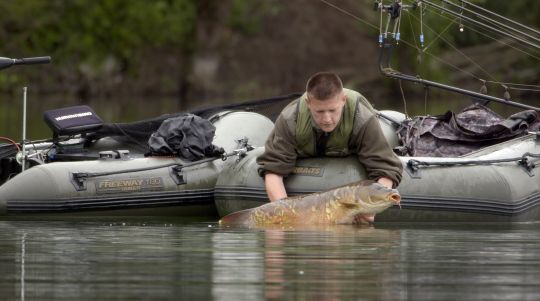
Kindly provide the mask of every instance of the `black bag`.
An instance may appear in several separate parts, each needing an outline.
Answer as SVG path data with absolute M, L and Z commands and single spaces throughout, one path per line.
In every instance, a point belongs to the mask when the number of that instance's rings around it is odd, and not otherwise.
M 211 122 L 198 116 L 191 114 L 187 114 L 184 116 L 176 117 L 167 119 L 162 123 L 158 130 L 151 135 L 148 141 L 150 151 L 152 155 L 175 155 L 190 161 L 195 161 L 208 156 L 211 157 L 224 153 L 224 150 L 212 144 L 215 132 L 215 127 Z
M 404 156 L 456 157 L 464 155 L 481 148 L 524 135 L 529 131 L 536 131 L 540 125 L 540 121 L 536 112 L 532 110 L 521 111 L 505 119 L 490 109 L 480 104 L 474 104 L 456 114 L 449 111 L 445 115 L 435 116 L 421 116 L 405 121 L 398 130 L 398 136 L 400 140 L 400 146 L 395 149 L 398 154 Z

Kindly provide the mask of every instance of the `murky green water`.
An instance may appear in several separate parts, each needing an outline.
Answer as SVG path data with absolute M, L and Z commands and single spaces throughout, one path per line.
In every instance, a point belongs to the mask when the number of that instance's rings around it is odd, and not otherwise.
M 250 300 L 276 299 L 287 300 L 540 300 L 540 224 L 497 227 L 490 225 L 378 225 L 370 227 L 337 226 L 318 228 L 253 230 L 233 228 L 220 228 L 216 223 L 200 221 L 177 223 L 43 222 L 1 221 L 0 226 L 0 294 L 2 300 Z

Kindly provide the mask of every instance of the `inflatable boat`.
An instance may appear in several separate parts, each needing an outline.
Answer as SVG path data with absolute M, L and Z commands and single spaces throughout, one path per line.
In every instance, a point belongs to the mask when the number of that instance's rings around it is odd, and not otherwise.
M 273 127 L 272 121 L 261 114 L 243 111 L 221 110 L 217 112 L 204 111 L 208 115 L 205 119 L 215 127 L 212 143 L 222 151 L 214 156 L 205 156 L 196 160 L 187 160 L 181 156 L 148 154 L 147 137 L 166 121 L 178 116 L 168 115 L 154 119 L 128 124 L 104 124 L 91 108 L 84 105 L 45 112 L 45 120 L 53 132 L 53 139 L 46 142 L 35 141 L 22 146 L 18 143 L 2 144 L 1 170 L 3 184 L 0 188 L 0 216 L 22 218 L 52 216 L 56 218 L 75 216 L 216 216 L 213 189 L 225 161 L 235 161 L 253 147 L 262 146 Z
M 268 202 L 263 180 L 258 174 L 256 159 L 264 150 L 264 143 L 273 127 L 273 121 L 282 107 L 298 95 L 284 97 L 270 100 L 194 112 L 212 124 L 215 129 L 212 143 L 224 150 L 218 155 L 188 160 L 181 156 L 148 155 L 148 136 L 159 129 L 164 122 L 180 116 L 175 114 L 128 124 L 106 124 L 88 117 L 96 114 L 86 106 L 49 111 L 45 118 L 53 132 L 53 138 L 46 141 L 36 141 L 22 145 L 15 143 L 1 145 L 0 194 L 0 216 L 16 218 L 142 216 L 172 217 L 225 215 L 240 210 L 255 207 Z M 536 113 L 517 115 L 488 127 L 486 121 L 495 119 L 492 111 L 479 104 L 455 116 L 423 117 L 415 121 L 396 111 L 376 111 L 381 127 L 389 145 L 398 153 L 404 167 L 403 178 L 398 188 L 402 196 L 401 208 L 391 208 L 376 217 L 376 222 L 525 222 L 540 220 L 540 177 L 537 165 L 540 155 L 539 121 Z M 320 157 L 299 160 L 293 173 L 284 180 L 290 196 L 321 191 L 366 178 L 365 170 L 355 157 L 335 158 Z M 57 116 L 82 117 L 77 124 L 72 118 L 67 125 L 59 125 L 50 120 Z M 465 130 L 465 137 L 440 130 L 452 126 Z M 484 132 L 481 137 L 471 137 L 473 123 Z M 424 142 L 413 138 L 428 136 Z
M 464 155 L 456 156 L 442 156 L 439 151 L 438 156 L 399 156 L 404 167 L 403 178 L 398 188 L 402 196 L 401 207 L 393 207 L 376 216 L 376 222 L 528 222 L 540 220 L 540 170 L 537 163 L 540 156 L 540 136 L 538 132 L 524 131 L 521 135 L 490 145 L 481 147 Z M 263 146 L 251 151 L 243 160 L 226 162 L 218 178 L 214 192 L 217 209 L 221 216 L 240 210 L 258 206 L 268 202 L 263 180 L 258 174 L 256 159 L 264 150 Z M 319 158 L 298 159 L 294 172 L 284 180 L 289 195 L 305 194 L 324 190 L 366 178 L 365 170 L 355 157 L 337 158 Z M 403 114 L 393 111 L 379 111 L 379 120 L 385 136 L 390 146 L 396 148 L 400 146 L 398 137 L 399 125 L 406 119 Z M 523 126 L 517 123 L 518 128 Z

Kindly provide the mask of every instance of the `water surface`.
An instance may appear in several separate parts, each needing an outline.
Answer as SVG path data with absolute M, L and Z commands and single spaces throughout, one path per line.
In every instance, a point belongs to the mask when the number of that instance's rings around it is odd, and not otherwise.
M 166 299 L 183 300 L 362 300 L 540 300 L 540 224 L 525 224 L 509 226 L 479 225 L 388 224 L 369 227 L 342 226 L 262 229 L 222 228 L 212 221 L 162 223 L 7 221 L 0 221 L 0 294 L 3 300 L 162 300 Z

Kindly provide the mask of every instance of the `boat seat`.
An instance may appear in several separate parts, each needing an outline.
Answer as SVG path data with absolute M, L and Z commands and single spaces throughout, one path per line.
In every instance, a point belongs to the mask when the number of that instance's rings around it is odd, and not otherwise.
M 44 112 L 44 120 L 53 132 L 54 137 L 72 135 L 83 134 L 96 131 L 102 127 L 103 122 L 99 116 L 88 106 L 84 105 L 76 106 L 50 110 Z

